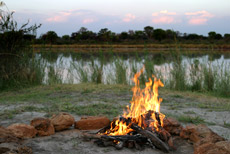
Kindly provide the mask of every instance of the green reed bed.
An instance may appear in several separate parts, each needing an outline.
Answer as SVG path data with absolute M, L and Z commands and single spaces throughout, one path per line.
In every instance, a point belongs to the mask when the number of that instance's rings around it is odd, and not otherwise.
M 218 62 L 213 63 L 212 59 L 207 59 L 203 60 L 198 57 L 188 58 L 189 56 L 180 54 L 179 52 L 171 52 L 171 54 L 159 54 L 155 55 L 145 52 L 144 56 L 139 53 L 132 54 L 116 54 L 111 51 L 106 53 L 101 52 L 98 54 L 86 54 L 88 55 L 77 53 L 53 53 L 51 52 L 37 53 L 33 56 L 29 58 L 31 62 L 27 66 L 27 74 L 29 72 L 28 80 L 24 81 L 17 80 L 18 84 L 27 85 L 52 84 L 62 84 L 91 83 L 115 84 L 134 85 L 131 79 L 135 73 L 139 71 L 145 65 L 145 72 L 139 77 L 141 86 L 142 85 L 151 78 L 157 77 L 161 79 L 166 88 L 174 90 L 185 91 L 183 90 L 202 92 L 206 92 L 215 95 L 226 97 L 230 97 L 230 63 L 226 61 L 224 62 Z M 67 58 L 70 62 L 70 64 L 64 63 Z M 23 70 L 20 75 L 24 75 Z M 11 84 L 13 84 L 17 86 L 16 82 Z

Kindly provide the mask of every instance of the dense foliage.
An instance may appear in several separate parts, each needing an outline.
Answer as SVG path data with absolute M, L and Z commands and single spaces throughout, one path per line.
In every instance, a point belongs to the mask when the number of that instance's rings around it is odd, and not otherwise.
M 190 34 L 184 33 L 183 34 L 178 31 L 170 30 L 171 29 L 164 30 L 159 28 L 154 30 L 155 27 L 147 26 L 142 30 L 130 30 L 126 32 L 117 33 L 113 32 L 107 28 L 102 28 L 98 33 L 91 31 L 84 27 L 82 27 L 76 32 L 72 32 L 71 36 L 67 35 L 63 35 L 62 37 L 59 37 L 56 32 L 52 31 L 48 31 L 47 33 L 41 35 L 36 41 L 37 44 L 69 44 L 100 43 L 113 43 L 132 44 L 155 43 L 175 43 L 175 40 L 184 43 L 217 43 L 222 44 L 230 42 L 230 34 L 226 34 L 223 36 L 220 34 L 213 31 L 209 32 L 207 36 L 199 35 L 194 33 Z
M 42 25 L 36 25 L 28 26 L 29 22 L 28 22 L 24 24 L 19 28 L 17 22 L 13 19 L 14 12 L 9 11 L 8 9 L 3 2 L 0 2 L 0 67 L 0 91 L 1 89 L 5 89 L 8 87 L 13 87 L 10 85 L 13 85 L 17 87 L 21 81 L 27 82 L 33 72 L 31 65 L 32 63 L 30 56 L 31 58 L 30 46 L 29 46 L 33 39 L 35 39 L 35 35 L 36 29 L 40 27 Z

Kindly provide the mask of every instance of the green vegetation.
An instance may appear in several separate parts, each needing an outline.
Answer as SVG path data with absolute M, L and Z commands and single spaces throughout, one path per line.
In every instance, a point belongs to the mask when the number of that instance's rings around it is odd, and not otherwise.
M 4 92 L 0 93 L 0 106 L 13 106 L 13 108 L 4 107 L 6 108 L 0 112 L 0 119 L 13 118 L 15 114 L 18 114 L 24 112 L 30 112 L 34 111 L 39 112 L 43 112 L 47 114 L 47 116 L 60 112 L 65 112 L 72 113 L 78 115 L 105 115 L 111 118 L 115 117 L 121 113 L 126 106 L 123 104 L 118 104 L 119 101 L 124 100 L 124 98 L 116 98 L 116 96 L 122 95 L 130 93 L 131 86 L 116 85 L 90 84 L 66 85 L 59 85 L 55 85 L 43 86 L 39 86 L 32 88 L 27 88 L 19 91 L 9 92 Z M 128 104 L 130 98 L 126 98 Z M 109 97 L 107 96 L 112 95 Z
M 95 115 L 103 115 L 107 116 L 111 119 L 121 114 L 132 98 L 131 86 L 125 85 L 109 85 L 89 83 L 76 84 L 78 85 L 68 84 L 60 84 L 32 87 L 16 91 L 2 92 L 0 94 L 0 120 L 12 119 L 16 115 L 25 112 L 37 112 L 44 113 L 48 117 L 60 112 L 67 112 L 72 114 L 81 116 L 86 115 L 94 116 Z M 217 112 L 225 109 L 229 111 L 230 107 L 229 99 L 224 98 L 220 98 L 218 103 L 215 97 L 198 93 L 193 93 L 189 96 L 190 92 L 185 92 L 173 91 L 165 89 L 160 89 L 160 96 L 164 99 L 161 105 L 165 108 L 168 108 L 167 112 L 163 112 L 168 116 L 173 117 L 184 123 L 192 123 L 197 124 L 202 123 L 211 124 L 210 122 L 206 122 L 203 118 L 198 116 L 195 112 L 183 112 L 183 109 L 199 108 L 199 106 L 207 106 L 203 110 L 207 111 L 210 110 Z M 183 99 L 181 103 L 174 103 L 175 99 L 179 100 Z M 194 102 L 188 102 L 189 97 L 194 98 Z M 229 124 L 225 122 L 222 126 L 229 127 Z M 171 109 L 174 105 L 178 108 Z M 165 98 L 170 98 L 170 100 L 166 100 Z M 202 97 L 202 101 L 198 99 Z M 208 106 L 206 102 L 210 104 Z
M 230 123 L 228 123 L 224 122 L 224 126 L 227 128 L 230 128 Z
M 93 44 L 135 44 L 133 45 L 140 44 L 156 44 L 160 43 L 167 44 L 175 44 L 175 39 L 184 44 L 214 44 L 228 44 L 230 40 L 230 34 L 226 34 L 222 35 L 213 31 L 209 32 L 207 36 L 200 35 L 196 34 L 189 34 L 185 33 L 183 34 L 178 31 L 175 31 L 170 29 L 164 30 L 159 28 L 154 30 L 155 27 L 147 26 L 140 30 L 130 30 L 127 32 L 124 31 L 120 33 L 113 32 L 107 28 L 103 28 L 96 32 L 91 31 L 84 27 L 82 27 L 76 32 L 72 32 L 71 36 L 67 35 L 63 35 L 62 37 L 59 37 L 56 32 L 52 31 L 48 31 L 48 32 L 40 36 L 40 38 L 36 39 L 36 44 Z
M 13 19 L 14 12 L 10 12 L 6 6 L 4 11 L 4 4 L 5 3 L 1 2 L 0 9 L 0 56 L 1 60 L 0 61 L 0 91 L 5 89 L 15 87 L 13 88 L 22 87 L 29 85 L 41 84 L 43 75 L 42 69 L 40 66 L 40 60 L 34 59 L 32 51 L 30 48 L 30 44 L 35 38 L 35 34 L 36 30 L 42 25 L 36 25 L 28 26 L 29 22 L 25 23 L 19 29 L 17 22 Z
M 191 116 L 186 116 L 180 115 L 182 116 L 178 116 L 177 119 L 178 120 L 181 122 L 185 123 L 189 123 L 198 124 L 205 123 L 204 119 L 203 119 L 198 116 L 193 117 Z

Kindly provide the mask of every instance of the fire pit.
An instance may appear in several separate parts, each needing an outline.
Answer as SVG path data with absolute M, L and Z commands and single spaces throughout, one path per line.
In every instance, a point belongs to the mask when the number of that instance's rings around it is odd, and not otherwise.
M 99 146 L 113 146 L 118 149 L 122 149 L 124 147 L 132 148 L 141 149 L 143 145 L 148 145 L 159 149 L 165 152 L 169 152 L 171 149 L 175 149 L 172 138 L 171 134 L 163 128 L 165 115 L 160 112 L 160 103 L 162 102 L 162 98 L 158 98 L 158 87 L 162 87 L 165 85 L 161 81 L 154 76 L 152 76 L 153 80 L 149 77 L 149 81 L 145 83 L 145 88 L 143 89 L 140 88 L 139 80 L 138 79 L 145 69 L 143 67 L 139 72 L 135 74 L 133 80 L 136 85 L 132 88 L 133 96 L 131 101 L 131 105 L 127 107 L 126 111 L 124 111 L 123 115 L 118 118 L 115 118 L 109 126 L 99 130 L 98 135 L 98 139 L 94 142 Z

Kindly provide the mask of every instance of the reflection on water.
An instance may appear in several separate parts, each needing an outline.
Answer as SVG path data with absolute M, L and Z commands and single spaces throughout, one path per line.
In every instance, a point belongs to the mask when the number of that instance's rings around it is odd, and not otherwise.
M 63 53 L 45 52 L 42 53 L 37 53 L 35 58 L 40 58 L 45 66 L 45 72 L 44 83 L 49 84 L 53 82 L 68 83 L 93 82 L 111 84 L 126 82 L 128 84 L 132 84 L 131 78 L 136 71 L 140 70 L 145 64 L 146 70 L 146 77 L 142 77 L 144 78 L 151 77 L 152 72 L 166 84 L 171 84 L 166 82 L 172 82 L 168 79 L 172 78 L 172 70 L 177 69 L 178 67 L 178 71 L 184 71 L 186 82 L 191 83 L 193 79 L 190 75 L 196 76 L 200 76 L 197 74 L 197 70 L 200 70 L 203 65 L 207 68 L 211 67 L 216 68 L 217 72 L 215 73 L 221 73 L 222 70 L 226 70 L 230 65 L 230 55 L 217 54 L 207 55 L 201 54 L 179 55 L 173 54 L 160 54 L 162 53 L 154 54 L 140 54 L 136 53 L 134 54 L 122 53 L 124 54 L 106 53 L 91 54 L 83 53 L 77 53 L 65 52 Z

